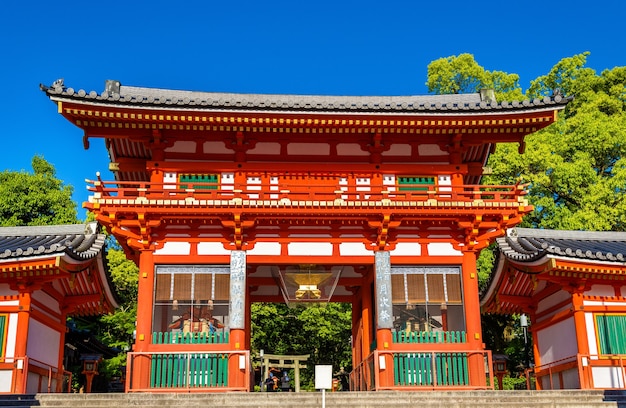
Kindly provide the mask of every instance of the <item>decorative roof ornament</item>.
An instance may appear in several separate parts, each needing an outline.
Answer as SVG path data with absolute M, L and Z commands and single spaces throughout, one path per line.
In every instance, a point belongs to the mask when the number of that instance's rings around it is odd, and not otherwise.
M 63 91 L 64 87 L 64 79 L 62 78 L 60 78 L 53 82 L 53 83 L 51 86 L 52 90 L 53 88 L 55 92 L 59 92 Z

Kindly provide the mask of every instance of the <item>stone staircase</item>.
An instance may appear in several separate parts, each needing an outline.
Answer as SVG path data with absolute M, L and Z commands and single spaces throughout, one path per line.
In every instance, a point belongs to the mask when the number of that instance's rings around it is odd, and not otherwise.
M 626 408 L 626 390 L 607 391 L 597 390 L 562 390 L 558 391 L 502 391 L 404 392 L 325 392 L 325 406 L 329 408 L 383 408 L 387 407 L 454 408 L 577 408 Z M 136 393 L 130 394 L 111 393 L 107 394 L 47 394 L 25 395 L 0 395 L 0 408 L 21 407 L 81 408 L 85 407 L 118 408 L 124 407 L 151 408 L 215 407 L 224 408 L 238 407 L 255 408 L 305 408 L 322 407 L 322 392 L 283 393 L 193 393 L 181 394 Z

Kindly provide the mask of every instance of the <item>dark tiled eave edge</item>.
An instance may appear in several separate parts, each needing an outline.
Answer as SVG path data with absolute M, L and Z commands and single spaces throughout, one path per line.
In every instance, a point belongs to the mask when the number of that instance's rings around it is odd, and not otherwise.
M 53 100 L 64 100 L 84 103 L 120 105 L 149 108 L 207 110 L 307 112 L 330 113 L 346 112 L 351 113 L 417 113 L 421 112 L 459 114 L 475 111 L 481 112 L 562 109 L 573 98 L 565 98 L 558 94 L 553 96 L 529 100 L 497 103 L 481 101 L 480 94 L 425 95 L 413 96 L 333 96 L 219 93 L 171 90 L 152 88 L 120 86 L 118 92 L 102 92 L 78 90 L 66 87 L 61 83 L 56 83 L 51 86 L 40 85 L 41 89 Z
M 594 232 L 553 230 L 514 228 L 509 231 L 506 237 L 498 238 L 497 242 L 501 253 L 510 260 L 521 262 L 532 262 L 549 255 L 576 259 L 609 262 L 626 262 L 626 232 Z
M 105 235 L 98 232 L 96 223 L 85 224 L 46 226 L 18 227 L 6 227 L 0 228 L 0 261 L 16 258 L 47 256 L 65 254 L 74 260 L 87 260 L 96 256 L 103 250 L 105 242 Z
M 480 289 L 481 308 L 491 302 L 497 289 L 497 282 L 501 280 L 505 270 L 503 266 L 505 259 L 515 262 L 529 264 L 550 257 L 577 259 L 586 262 L 609 262 L 613 264 L 626 264 L 626 232 L 592 232 L 578 231 L 514 228 L 507 231 L 507 236 L 497 239 L 498 248 L 492 272 L 488 281 L 483 284 Z M 520 269 L 519 273 L 526 273 Z

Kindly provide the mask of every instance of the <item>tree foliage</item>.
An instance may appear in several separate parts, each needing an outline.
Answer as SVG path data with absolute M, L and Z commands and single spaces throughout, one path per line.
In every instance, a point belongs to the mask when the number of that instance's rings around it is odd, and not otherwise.
M 252 349 L 257 351 L 262 349 L 268 354 L 302 355 L 310 354 L 307 364 L 310 368 L 317 364 L 331 364 L 335 370 L 342 366 L 347 369 L 352 366 L 351 351 L 351 304 L 341 303 L 315 304 L 306 305 L 300 304 L 290 307 L 282 303 L 256 303 L 251 305 L 252 321 Z M 300 385 L 304 388 L 312 388 L 314 379 L 312 370 L 303 370 Z
M 477 92 L 482 88 L 494 88 L 498 101 L 541 98 L 556 94 L 574 98 L 559 115 L 556 123 L 525 138 L 524 153 L 520 154 L 518 144 L 499 144 L 488 160 L 493 173 L 483 178 L 483 183 L 500 185 L 521 182 L 527 184 L 529 202 L 534 206 L 534 211 L 524 218 L 522 226 L 553 229 L 626 231 L 626 156 L 626 67 L 616 67 L 598 74 L 592 69 L 585 66 L 588 52 L 560 60 L 548 73 L 533 80 L 525 95 L 519 89 L 516 75 L 487 71 L 476 63 L 471 55 L 467 54 L 436 60 L 428 66 L 428 87 L 431 92 L 444 93 Z M 491 315 L 483 315 L 484 337 L 488 348 L 495 352 L 508 354 L 514 367 L 525 360 L 523 339 L 518 316 Z M 484 284 L 493 268 L 495 260 L 493 250 L 489 248 L 481 253 L 477 263 L 480 280 Z
M 521 181 L 528 184 L 529 200 L 536 210 L 524 219 L 524 226 L 541 228 L 599 231 L 626 231 L 626 158 L 626 67 L 617 67 L 597 75 L 594 70 L 584 67 L 587 53 L 561 60 L 548 74 L 533 81 L 527 94 L 529 98 L 547 94 L 558 87 L 563 95 L 575 97 L 555 124 L 526 138 L 525 154 L 518 154 L 516 145 L 499 145 L 489 161 L 494 173 L 484 179 L 487 183 L 503 184 Z
M 519 100 L 524 98 L 519 82 L 519 75 L 506 73 L 501 71 L 490 71 L 486 70 L 476 62 L 473 55 L 465 53 L 458 56 L 452 56 L 435 60 L 429 64 L 426 84 L 429 91 L 438 94 L 476 93 L 483 89 L 493 89 L 496 93 L 496 100 Z
M 113 313 L 101 316 L 98 320 L 98 336 L 107 346 L 126 350 L 130 349 L 133 338 L 135 327 L 137 308 L 138 280 L 138 267 L 131 261 L 126 258 L 123 251 L 119 249 L 110 249 L 107 254 L 107 258 L 108 268 L 111 275 L 113 285 L 120 298 L 120 306 Z
M 78 223 L 76 204 L 72 199 L 73 186 L 65 185 L 56 176 L 56 171 L 53 165 L 40 156 L 35 156 L 32 160 L 33 172 L 3 170 L 0 174 L 0 226 L 33 226 Z

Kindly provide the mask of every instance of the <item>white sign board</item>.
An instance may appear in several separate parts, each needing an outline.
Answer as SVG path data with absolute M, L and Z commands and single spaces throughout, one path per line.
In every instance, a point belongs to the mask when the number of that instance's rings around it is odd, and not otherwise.
M 315 389 L 332 389 L 332 365 L 315 365 Z

